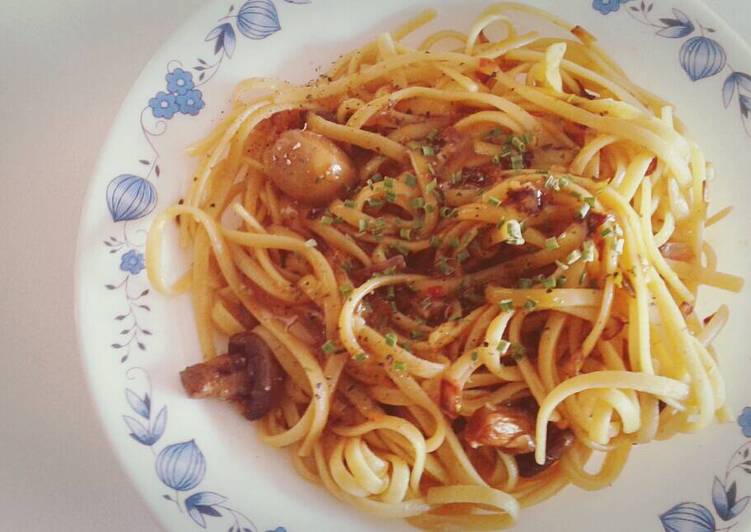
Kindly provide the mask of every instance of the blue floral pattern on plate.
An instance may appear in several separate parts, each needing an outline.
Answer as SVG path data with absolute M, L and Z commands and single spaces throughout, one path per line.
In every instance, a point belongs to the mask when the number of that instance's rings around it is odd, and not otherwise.
M 641 0 L 592 0 L 592 8 L 605 15 L 619 11 L 622 6 L 625 12 L 639 23 L 654 29 L 656 35 L 664 38 L 683 39 L 692 36 L 683 42 L 679 50 L 678 58 L 680 65 L 691 81 L 695 82 L 715 76 L 726 70 L 728 74 L 723 83 L 722 92 L 723 106 L 728 108 L 737 94 L 738 104 L 741 122 L 747 135 L 751 137 L 751 131 L 749 122 L 751 111 L 751 75 L 738 71 L 728 62 L 725 48 L 716 40 L 708 35 L 715 33 L 715 29 L 704 25 L 677 8 L 671 8 L 671 16 L 655 18 L 654 9 L 657 3 Z
M 207 34 L 203 41 L 213 43 L 213 61 L 197 58 L 197 64 L 187 70 L 180 61 L 172 60 L 167 64 L 163 87 L 155 92 L 140 113 L 139 126 L 152 155 L 137 162 L 148 169 L 143 173 L 124 173 L 112 178 L 106 189 L 106 202 L 112 221 L 120 227 L 120 236 L 110 235 L 103 243 L 109 253 L 119 257 L 119 279 L 104 286 L 108 290 L 122 293 L 125 308 L 113 318 L 120 328 L 118 339 L 109 345 L 119 354 L 121 363 L 127 364 L 134 348 L 141 352 L 147 352 L 146 338 L 154 333 L 143 325 L 152 309 L 148 304 L 149 288 L 138 289 L 134 285 L 143 283 L 145 232 L 142 228 L 132 232 L 128 223 L 148 216 L 157 205 L 158 197 L 153 180 L 161 177 L 160 154 L 154 140 L 167 131 L 168 122 L 180 115 L 197 116 L 206 105 L 201 87 L 210 81 L 218 71 L 225 59 L 231 59 L 237 45 L 237 32 L 250 39 L 264 39 L 281 30 L 277 8 L 272 0 L 246 0 L 236 11 L 234 3 Z M 200 528 L 207 528 L 212 519 L 227 532 L 258 532 L 258 528 L 247 516 L 230 505 L 227 497 L 215 492 L 199 489 L 206 475 L 207 459 L 194 439 L 168 444 L 157 450 L 167 429 L 168 407 L 164 404 L 155 414 L 149 373 L 141 367 L 132 367 L 126 370 L 126 379 L 145 388 L 141 393 L 135 391 L 132 384 L 125 388 L 125 398 L 131 412 L 121 417 L 133 441 L 151 450 L 156 478 L 170 491 L 162 496 Z M 308 4 L 310 0 L 283 0 L 290 4 Z M 265 532 L 287 532 L 283 526 Z

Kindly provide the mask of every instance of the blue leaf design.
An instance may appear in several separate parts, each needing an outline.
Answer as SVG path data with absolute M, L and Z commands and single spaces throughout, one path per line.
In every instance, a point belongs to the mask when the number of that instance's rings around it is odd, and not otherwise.
M 693 82 L 716 74 L 723 69 L 726 63 L 726 54 L 724 49 L 716 40 L 701 36 L 697 36 L 687 40 L 682 44 L 679 54 L 680 64 Z
M 740 513 L 744 511 L 748 504 L 751 497 L 747 496 L 741 499 L 734 504 L 730 509 L 730 519 L 737 517 Z
M 194 506 L 187 509 L 188 514 L 194 522 L 202 528 L 206 528 L 206 522 L 204 517 L 202 513 Z
M 734 72 L 733 75 L 736 76 L 736 79 L 740 87 L 745 90 L 751 92 L 751 76 L 745 73 L 741 72 Z
M 681 24 L 674 25 L 670 25 L 665 27 L 656 33 L 657 35 L 668 38 L 681 38 L 691 34 L 694 30 L 693 24 L 689 23 L 689 26 L 685 26 Z
M 701 504 L 690 502 L 686 502 L 675 506 L 660 516 L 660 520 L 663 526 L 665 532 L 714 532 L 716 527 L 714 518 L 710 511 Z
M 209 32 L 205 38 L 205 42 L 208 42 L 216 39 L 222 35 L 223 31 L 223 26 L 227 25 L 226 24 L 222 24 L 220 25 L 215 27 Z
M 718 477 L 715 476 L 712 489 L 712 502 L 719 517 L 726 521 L 728 520 L 730 503 L 728 502 L 729 497 L 724 485 Z M 735 497 L 733 494 L 733 500 Z
M 196 506 L 200 505 L 205 506 L 211 506 L 222 503 L 227 500 L 227 498 L 215 492 L 197 492 L 186 499 L 185 502 L 186 507 Z
M 138 420 L 129 416 L 122 416 L 125 423 L 130 430 L 130 436 L 138 442 L 144 445 L 150 446 L 154 443 L 151 439 L 151 435 L 147 428 Z
M 167 419 L 167 407 L 164 405 L 157 415 L 153 423 L 151 430 L 151 438 L 155 444 L 160 438 L 163 434 L 166 427 Z
M 237 25 L 240 32 L 245 36 L 252 39 L 263 39 L 281 29 L 276 9 L 271 0 L 248 0 L 240 8 L 237 15 Z
M 673 8 L 672 11 L 677 20 L 680 21 L 681 24 L 685 26 L 691 25 L 693 28 L 693 24 L 691 22 L 690 18 L 682 11 L 676 8 Z
M 150 410 L 149 406 L 144 399 L 142 399 L 135 393 L 131 389 L 126 389 L 125 393 L 127 401 L 132 410 L 144 418 L 149 420 L 150 414 Z
M 231 24 L 226 24 L 223 40 L 224 44 L 223 48 L 228 58 L 231 58 L 236 46 L 236 37 L 235 32 Z
M 106 192 L 107 205 L 114 222 L 133 220 L 144 217 L 154 209 L 157 201 L 157 193 L 154 185 L 145 179 L 131 174 L 123 174 L 114 178 L 108 185 Z
M 741 113 L 744 118 L 748 118 L 751 111 L 751 97 L 744 95 L 739 95 L 739 105 Z M 751 426 L 744 426 L 743 431 L 744 435 L 751 434 Z M 751 437 L 750 435 L 746 437 Z
M 735 93 L 736 87 L 738 83 L 736 79 L 736 74 L 734 73 L 727 77 L 723 84 L 722 90 L 724 107 L 727 108 L 731 102 L 733 97 Z
M 161 481 L 170 488 L 179 491 L 189 491 L 198 485 L 204 477 L 206 468 L 205 458 L 193 439 L 185 442 L 169 445 L 160 452 L 156 460 L 156 472 Z

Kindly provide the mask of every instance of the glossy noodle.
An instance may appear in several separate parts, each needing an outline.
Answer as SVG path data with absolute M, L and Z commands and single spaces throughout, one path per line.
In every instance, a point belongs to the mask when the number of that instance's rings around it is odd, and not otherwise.
M 693 310 L 701 283 L 737 292 L 743 281 L 716 270 L 716 256 L 703 237 L 705 224 L 718 222 L 728 211 L 709 217 L 706 189 L 714 171 L 665 102 L 634 85 L 586 31 L 533 8 L 505 2 L 488 7 L 466 31 L 440 31 L 409 45 L 404 39 L 436 16 L 431 10 L 340 58 L 326 75 L 303 87 L 276 80 L 252 78 L 238 84 L 228 116 L 204 139 L 189 149 L 199 163 L 183 199 L 156 217 L 147 240 L 147 269 L 152 286 L 167 294 L 190 293 L 204 361 L 183 371 L 183 383 L 191 396 L 226 399 L 259 424 L 263 442 L 291 450 L 299 474 L 357 508 L 425 528 L 496 529 L 514 525 L 523 507 L 541 502 L 570 484 L 589 491 L 611 485 L 626 464 L 632 445 L 701 429 L 724 415 L 725 392 L 712 342 L 729 316 L 726 306 L 704 320 Z M 177 222 L 181 243 L 192 252 L 192 267 L 183 277 L 164 271 L 161 259 L 165 228 Z M 533 15 L 554 34 L 520 33 L 508 15 Z M 597 472 L 584 468 L 593 455 L 605 455 Z

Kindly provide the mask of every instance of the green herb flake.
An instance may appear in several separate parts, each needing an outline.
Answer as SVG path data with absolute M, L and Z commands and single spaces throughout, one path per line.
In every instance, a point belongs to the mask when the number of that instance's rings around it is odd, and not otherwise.
M 413 188 L 416 187 L 417 183 L 417 179 L 415 175 L 411 174 L 406 174 L 405 177 L 405 182 L 408 186 Z
M 498 352 L 502 355 L 506 353 L 512 345 L 511 342 L 507 341 L 508 340 L 501 339 L 498 344 L 496 348 Z
M 432 156 L 435 154 L 434 149 L 432 146 L 428 145 L 423 145 L 421 148 L 422 154 L 427 157 Z
M 546 239 L 544 245 L 545 249 L 552 250 L 557 249 L 561 246 L 560 245 L 557 238 L 555 237 L 551 237 Z
M 525 302 L 523 306 L 523 308 L 527 311 L 532 311 L 537 307 L 538 303 L 534 299 L 528 298 Z
M 511 299 L 503 299 L 498 302 L 498 304 L 501 310 L 505 312 L 512 311 L 514 308 L 513 300 Z
M 498 198 L 493 196 L 489 196 L 487 200 L 488 204 L 495 206 L 497 206 L 501 205 L 501 200 Z
M 322 351 L 325 353 L 329 354 L 334 353 L 337 349 L 337 347 L 335 343 L 330 340 L 327 340 L 321 347 Z
M 387 345 L 392 347 L 397 345 L 397 338 L 395 334 L 392 332 L 390 332 L 384 335 L 384 337 Z
M 517 284 L 520 289 L 527 289 L 532 287 L 533 283 L 532 279 L 523 277 L 518 280 Z

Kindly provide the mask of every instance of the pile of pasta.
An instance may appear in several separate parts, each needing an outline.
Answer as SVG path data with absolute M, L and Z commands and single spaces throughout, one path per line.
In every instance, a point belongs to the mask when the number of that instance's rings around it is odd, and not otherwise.
M 513 525 L 522 508 L 547 499 L 570 483 L 588 491 L 611 485 L 623 468 L 633 445 L 701 429 L 724 416 L 725 390 L 711 343 L 729 317 L 725 305 L 704 320 L 694 310 L 699 284 L 739 291 L 741 279 L 716 271 L 717 257 L 703 237 L 704 229 L 727 215 L 729 208 L 709 217 L 706 193 L 713 169 L 665 102 L 633 84 L 587 32 L 536 9 L 502 2 L 484 10 L 467 32 L 437 31 L 412 48 L 403 39 L 436 16 L 431 10 L 341 57 L 325 75 L 305 86 L 254 77 L 239 84 L 226 119 L 189 151 L 200 161 L 184 198 L 155 218 L 147 242 L 147 269 L 152 285 L 165 294 L 191 293 L 203 357 L 215 358 L 217 340 L 250 329 L 267 343 L 285 374 L 282 402 L 260 421 L 261 439 L 273 447 L 289 447 L 298 473 L 353 506 L 382 516 L 406 518 L 420 528 L 494 529 Z M 348 159 L 354 177 L 331 196 L 317 195 L 315 184 L 274 180 L 274 141 L 290 129 L 339 148 Z M 182 243 L 192 251 L 192 267 L 177 283 L 169 284 L 162 266 L 163 232 L 177 218 Z M 519 31 L 508 15 L 513 12 L 534 16 L 566 37 Z M 597 472 L 584 470 L 591 455 L 605 455 Z M 570 436 L 551 459 L 552 437 Z

